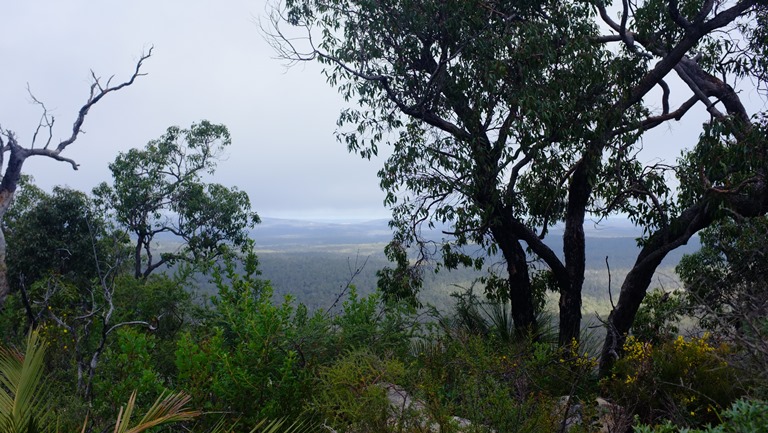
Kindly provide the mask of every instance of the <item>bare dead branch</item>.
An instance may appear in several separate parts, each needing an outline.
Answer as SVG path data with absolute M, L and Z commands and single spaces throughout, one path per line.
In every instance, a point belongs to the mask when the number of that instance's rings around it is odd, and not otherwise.
M 92 83 L 89 97 L 85 104 L 79 110 L 78 115 L 73 125 L 70 137 L 61 141 L 57 146 L 55 151 L 59 153 L 76 140 L 81 131 L 82 126 L 91 107 L 100 101 L 103 97 L 112 92 L 117 91 L 133 84 L 138 77 L 147 75 L 140 72 L 143 65 L 144 61 L 151 57 L 154 47 L 151 47 L 146 54 L 142 54 L 140 58 L 137 62 L 133 73 L 129 79 L 115 86 L 110 85 L 112 78 L 108 79 L 106 86 L 102 86 L 98 77 L 92 72 L 93 83 Z
M 32 92 L 29 83 L 27 83 L 27 91 L 33 103 L 40 106 L 42 110 L 41 118 L 34 132 L 30 147 L 34 148 L 36 143 L 38 134 L 43 127 L 45 127 L 48 133 L 48 137 L 44 146 L 44 148 L 48 148 L 53 137 L 53 127 L 56 119 L 52 116 L 49 117 L 49 112 L 45 104 L 36 98 Z
M 607 288 L 609 296 L 609 300 L 612 308 L 610 309 L 614 310 L 615 308 L 615 304 L 613 300 L 612 294 L 612 290 L 611 286 L 612 280 L 611 272 L 609 262 L 609 257 L 605 255 L 605 262 L 608 275 L 608 286 Z
M 153 325 L 148 322 L 144 321 L 127 321 L 125 322 L 121 322 L 110 327 L 105 333 L 107 335 L 111 334 L 115 330 L 125 326 L 139 325 L 144 326 L 151 331 L 155 331 L 157 328 L 157 326 Z
M 79 164 L 74 161 L 74 160 L 60 155 L 58 151 L 52 149 L 48 149 L 47 146 L 44 148 L 33 148 L 28 150 L 28 155 L 34 155 L 45 156 L 58 161 L 65 162 L 70 164 L 74 170 L 78 170 Z

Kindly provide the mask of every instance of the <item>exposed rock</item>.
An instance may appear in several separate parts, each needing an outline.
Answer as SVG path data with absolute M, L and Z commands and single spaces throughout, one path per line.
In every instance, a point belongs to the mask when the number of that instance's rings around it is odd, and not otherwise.
M 386 383 L 378 384 L 386 390 L 388 399 L 393 411 L 390 421 L 393 425 L 416 425 L 421 429 L 425 431 L 436 433 L 440 433 L 440 426 L 430 415 L 422 402 L 412 397 L 409 392 L 397 385 Z M 471 426 L 471 422 L 466 419 L 454 416 L 451 420 L 453 424 L 457 427 L 459 432 L 468 431 Z
M 624 433 L 630 430 L 632 420 L 631 415 L 626 409 L 621 406 L 611 403 L 602 397 L 598 397 L 595 401 L 595 407 L 593 412 L 586 415 L 590 415 L 595 414 L 592 418 L 592 426 L 596 432 L 603 433 Z M 570 397 L 572 396 L 564 396 L 559 399 L 555 415 L 562 420 L 559 431 L 564 432 L 570 431 L 575 427 L 583 424 L 585 415 L 583 405 Z
M 623 407 L 607 401 L 599 396 L 596 400 L 598 415 L 597 424 L 600 428 L 599 433 L 623 433 L 630 430 L 632 422 L 632 415 Z

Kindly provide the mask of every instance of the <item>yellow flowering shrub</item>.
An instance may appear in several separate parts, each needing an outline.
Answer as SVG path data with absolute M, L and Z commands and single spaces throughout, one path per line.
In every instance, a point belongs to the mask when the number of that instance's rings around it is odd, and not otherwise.
M 687 339 L 681 336 L 655 346 L 650 343 L 641 341 L 632 336 L 628 337 L 623 348 L 625 356 L 617 362 L 611 375 L 602 381 L 604 392 L 629 408 L 633 408 L 643 422 L 655 422 L 662 419 L 672 420 L 679 424 L 692 426 L 718 422 L 717 413 L 729 405 L 742 394 L 736 375 L 736 370 L 726 363 L 731 350 L 725 344 L 715 345 L 708 334 Z

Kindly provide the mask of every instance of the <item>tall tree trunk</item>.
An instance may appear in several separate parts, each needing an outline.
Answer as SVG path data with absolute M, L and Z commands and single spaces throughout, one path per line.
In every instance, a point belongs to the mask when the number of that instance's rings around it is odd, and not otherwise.
M 5 212 L 1 210 L 3 206 L 2 202 L 6 200 L 1 194 L 0 196 L 0 310 L 3 309 L 6 299 L 10 292 L 10 285 L 8 279 L 8 271 L 6 263 L 7 246 L 2 226 L 3 217 Z
M 5 302 L 10 292 L 10 283 L 8 277 L 8 271 L 6 259 L 7 253 L 7 245 L 3 229 L 5 215 L 12 203 L 17 186 L 21 176 L 21 170 L 28 153 L 16 143 L 14 136 L 10 134 L 9 139 L 10 155 L 5 172 L 0 183 L 0 310 L 4 308 Z M 2 158 L 0 158 L 0 163 L 2 162 Z
M 649 286 L 656 269 L 667 254 L 663 254 L 642 266 L 635 265 L 627 275 L 622 285 L 618 302 L 609 315 L 607 322 L 607 332 L 601 354 L 600 365 L 601 375 L 606 375 L 616 359 L 620 356 L 624 343 Z
M 666 226 L 656 231 L 644 245 L 633 268 L 624 280 L 616 307 L 610 314 L 607 323 L 607 333 L 601 354 L 600 367 L 601 374 L 608 374 L 614 362 L 620 354 L 624 343 L 656 269 L 669 252 L 687 243 L 694 234 L 712 224 L 724 206 L 745 217 L 754 217 L 768 212 L 768 185 L 764 180 L 756 183 L 748 190 L 741 193 L 724 193 L 712 190 L 701 200 L 688 208 Z
M 565 228 L 563 236 L 563 250 L 568 280 L 566 286 L 560 285 L 559 316 L 560 320 L 558 341 L 560 345 L 564 346 L 580 339 L 582 292 L 586 262 L 586 250 L 584 230 L 584 223 L 587 204 L 592 191 L 593 172 L 598 164 L 600 156 L 597 146 L 592 145 L 585 153 L 582 160 L 575 169 L 568 188 L 568 200 L 565 219 Z
M 535 335 L 537 330 L 536 315 L 531 284 L 525 252 L 519 240 L 515 235 L 511 228 L 505 225 L 495 225 L 490 229 L 501 250 L 507 265 L 511 308 L 511 312 L 515 327 L 515 333 L 520 337 L 528 334 Z

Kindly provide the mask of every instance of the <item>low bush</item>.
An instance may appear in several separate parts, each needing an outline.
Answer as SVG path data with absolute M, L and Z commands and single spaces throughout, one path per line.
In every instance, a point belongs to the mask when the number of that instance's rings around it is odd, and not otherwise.
M 739 387 L 735 369 L 726 362 L 732 350 L 725 344 L 714 345 L 709 335 L 687 339 L 680 336 L 673 340 L 668 340 L 656 346 L 630 336 L 624 345 L 625 357 L 617 361 L 611 376 L 602 382 L 603 389 L 607 395 L 634 411 L 642 422 L 653 423 L 668 420 L 680 426 L 696 426 L 718 422 L 718 412 L 729 406 L 744 391 Z

